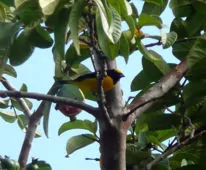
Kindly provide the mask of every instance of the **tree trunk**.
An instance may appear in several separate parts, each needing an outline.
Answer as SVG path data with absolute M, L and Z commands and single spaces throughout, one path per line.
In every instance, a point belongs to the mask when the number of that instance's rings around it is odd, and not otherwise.
M 107 126 L 103 125 L 102 126 L 100 122 L 100 130 L 101 128 L 100 137 L 100 141 L 101 149 L 100 147 L 101 157 L 101 169 L 104 170 L 126 170 L 126 156 L 125 158 L 126 150 L 126 132 L 120 124 L 119 128 L 115 127 Z M 117 122 L 118 124 L 121 122 Z

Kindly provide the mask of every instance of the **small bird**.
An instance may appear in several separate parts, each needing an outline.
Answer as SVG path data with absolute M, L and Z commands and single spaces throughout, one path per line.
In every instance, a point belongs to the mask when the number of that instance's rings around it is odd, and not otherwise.
M 98 88 L 98 84 L 96 76 L 96 72 L 93 72 L 80 76 L 77 78 L 73 80 L 61 80 L 57 81 L 63 84 L 73 84 L 79 87 L 80 89 L 85 90 L 91 92 L 97 92 Z M 106 92 L 113 89 L 114 88 L 116 83 L 120 80 L 120 78 L 124 77 L 123 73 L 119 70 L 117 69 L 110 69 L 112 70 L 107 70 L 107 74 L 104 78 L 103 76 L 102 85 L 104 92 Z

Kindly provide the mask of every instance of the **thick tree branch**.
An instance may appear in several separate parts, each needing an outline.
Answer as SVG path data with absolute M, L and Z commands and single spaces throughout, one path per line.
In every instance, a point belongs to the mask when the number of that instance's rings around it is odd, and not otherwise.
M 32 114 L 28 106 L 25 101 L 25 100 L 22 99 L 22 98 L 18 98 L 16 99 L 19 104 L 22 108 L 24 112 L 24 113 L 26 116 L 28 120 L 31 115 Z M 16 88 L 12 86 L 7 80 L 7 79 L 2 77 L 1 82 L 4 86 L 4 87 L 10 91 L 18 91 L 15 89 Z
M 62 104 L 69 105 L 71 106 L 80 108 L 91 114 L 95 117 L 98 117 L 98 109 L 82 102 L 77 101 L 72 99 L 69 99 L 65 97 L 60 97 L 56 96 L 48 95 L 37 93 L 28 92 L 12 91 L 4 91 L 0 90 L 0 96 L 2 97 L 6 97 L 23 98 L 28 98 L 40 100 L 44 100 L 56 103 L 60 103 Z
M 128 121 L 128 125 L 130 124 L 138 117 L 152 106 L 156 101 L 158 99 L 162 97 L 170 91 L 182 78 L 185 74 L 188 69 L 187 62 L 186 58 L 184 61 L 183 61 L 175 67 L 176 68 L 162 78 L 159 83 L 158 83 L 148 90 L 145 94 L 138 98 L 136 100 L 133 104 L 129 106 L 129 108 L 130 112 L 127 114 L 123 116 L 123 119 Z

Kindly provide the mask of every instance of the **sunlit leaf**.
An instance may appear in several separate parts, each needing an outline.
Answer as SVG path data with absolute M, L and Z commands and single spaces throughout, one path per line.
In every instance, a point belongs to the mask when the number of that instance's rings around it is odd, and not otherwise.
M 15 70 L 11 65 L 5 64 L 4 67 L 3 73 L 11 76 L 16 78 L 17 76 L 17 74 Z
M 177 33 L 175 32 L 172 32 L 162 35 L 162 44 L 164 49 L 167 48 L 168 48 L 174 44 L 177 39 Z
M 43 13 L 45 14 L 43 15 L 51 15 L 55 10 L 55 9 L 59 2 L 59 0 L 39 0 L 39 4 L 41 8 Z
M 89 145 L 90 144 L 92 144 L 95 140 L 96 142 L 96 137 L 94 135 L 88 134 L 82 134 L 80 135 L 74 136 L 70 138 L 67 142 L 66 151 L 67 149 L 67 154 L 70 154 L 77 150 Z
M 75 120 L 77 121 L 68 122 L 64 123 L 59 129 L 58 134 L 60 135 L 65 132 L 69 130 L 76 129 L 82 129 L 87 130 L 93 133 L 96 133 L 97 129 L 97 124 L 96 120 L 95 122 L 92 122 L 88 120 Z
M 119 39 L 121 35 L 121 19 L 119 15 L 115 9 L 113 7 L 106 4 L 104 4 L 108 6 L 107 7 L 106 9 L 103 4 L 100 0 L 95 0 L 95 1 L 97 5 L 99 10 L 99 14 L 101 19 L 101 24 L 104 31 L 104 32 L 112 43 L 116 43 Z M 110 14 L 108 13 L 109 11 L 110 13 Z M 109 21 L 110 19 L 110 23 Z

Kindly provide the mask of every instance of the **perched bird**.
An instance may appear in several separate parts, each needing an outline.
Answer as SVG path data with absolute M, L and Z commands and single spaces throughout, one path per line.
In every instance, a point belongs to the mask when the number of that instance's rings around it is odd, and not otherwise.
M 96 76 L 96 72 L 91 72 L 93 73 L 90 73 L 80 76 L 77 78 L 73 80 L 59 80 L 57 81 L 63 84 L 73 84 L 79 87 L 80 89 L 85 90 L 91 92 L 97 92 L 98 88 L 98 84 Z M 115 84 L 120 80 L 120 78 L 124 77 L 123 73 L 120 70 L 116 69 L 110 69 L 112 70 L 107 70 L 107 74 L 104 78 L 103 76 L 102 85 L 102 86 L 105 92 L 106 92 L 114 88 Z

